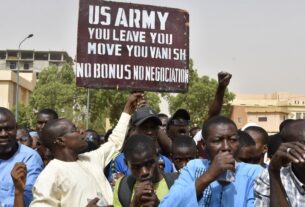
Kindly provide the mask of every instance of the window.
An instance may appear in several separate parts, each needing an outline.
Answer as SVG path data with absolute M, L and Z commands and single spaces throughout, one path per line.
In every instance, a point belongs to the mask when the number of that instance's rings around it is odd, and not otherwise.
M 16 64 L 17 66 L 16 62 L 10 62 L 10 69 L 16 69 Z
M 36 54 L 35 52 L 35 60 L 48 60 L 48 53 L 41 52 L 37 52 Z
M 258 121 L 261 122 L 267 122 L 267 117 L 258 117 Z
M 60 61 L 61 59 L 61 53 L 50 53 L 50 60 L 56 60 Z
M 296 119 L 301 119 L 302 117 L 301 118 L 302 113 L 296 113 Z
M 29 63 L 24 63 L 24 69 L 27 70 L 29 69 Z
M 5 51 L 1 51 L 0 54 L 0 59 L 6 59 L 6 52 Z

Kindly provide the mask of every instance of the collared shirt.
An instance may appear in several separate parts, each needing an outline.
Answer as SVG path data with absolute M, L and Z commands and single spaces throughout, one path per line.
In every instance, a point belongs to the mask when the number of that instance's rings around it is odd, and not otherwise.
M 71 162 L 66 162 L 56 159 L 52 160 L 46 167 L 38 177 L 33 189 L 33 194 L 34 198 L 31 204 L 31 207 L 86 207 L 89 201 L 97 197 L 101 200 L 96 204 L 100 206 L 112 205 L 113 199 L 113 193 L 110 185 L 103 172 L 104 167 L 112 160 L 114 155 L 121 149 L 127 131 L 130 115 L 126 113 L 122 113 L 119 121 L 109 138 L 108 142 L 102 145 L 96 150 L 79 155 L 77 161 Z
M 11 172 L 16 162 L 23 162 L 26 164 L 27 170 L 26 187 L 25 185 L 24 198 L 25 206 L 29 206 L 29 205 L 32 200 L 32 188 L 38 176 L 43 168 L 43 163 L 40 157 L 36 151 L 22 144 L 18 144 L 18 149 L 12 157 L 7 160 L 0 160 L 0 207 L 14 207 L 14 195 L 15 189 L 13 181 L 11 177 Z
M 235 172 L 235 181 L 223 187 L 218 181 L 214 181 L 203 191 L 200 199 L 197 200 L 195 183 L 197 178 L 204 174 L 208 169 L 210 165 L 210 161 L 208 160 L 195 159 L 188 162 L 188 164 L 183 169 L 179 177 L 171 188 L 170 191 L 159 205 L 161 207 L 194 207 L 198 206 L 203 207 L 207 206 L 212 207 L 254 207 L 254 197 L 253 188 L 254 180 L 263 169 L 261 166 L 241 162 L 237 164 Z
M 305 189 L 304 184 L 301 183 L 295 175 L 292 170 L 291 164 L 290 163 L 287 167 L 283 167 L 280 172 L 280 175 L 282 183 L 288 197 L 288 201 L 292 207 L 305 207 Z M 257 179 L 254 186 L 255 192 L 255 206 L 259 207 L 263 207 L 271 205 L 270 204 L 270 181 L 269 176 L 268 169 L 265 169 L 263 172 Z

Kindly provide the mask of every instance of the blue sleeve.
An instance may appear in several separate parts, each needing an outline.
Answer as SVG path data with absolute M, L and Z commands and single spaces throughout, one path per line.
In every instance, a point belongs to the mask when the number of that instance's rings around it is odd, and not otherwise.
M 253 170 L 250 181 L 248 187 L 248 193 L 246 194 L 247 196 L 247 207 L 252 207 L 256 206 L 254 204 L 255 200 L 254 191 L 254 185 L 255 181 L 258 176 L 263 170 L 263 167 L 262 169 L 259 165 L 259 167 L 254 170 Z
M 172 173 L 173 171 L 173 163 L 165 156 L 161 155 L 161 158 L 164 162 L 164 173 Z
M 169 192 L 161 202 L 159 206 L 160 207 L 194 207 L 198 206 L 197 198 L 196 194 L 195 181 L 196 180 L 195 175 L 195 167 L 192 162 L 189 162 L 189 163 L 182 171 L 180 175 L 172 187 L 171 187 Z
M 32 191 L 33 186 L 35 183 L 38 176 L 43 169 L 43 163 L 40 157 L 37 153 L 35 153 L 30 156 L 26 158 L 27 159 L 23 161 L 26 163 L 27 170 L 26 187 L 25 185 L 24 198 L 25 206 L 29 206 L 33 198 Z
M 114 169 L 115 173 L 119 172 L 125 175 L 130 175 L 130 173 L 128 167 L 125 162 L 125 157 L 123 153 L 121 153 L 114 161 Z

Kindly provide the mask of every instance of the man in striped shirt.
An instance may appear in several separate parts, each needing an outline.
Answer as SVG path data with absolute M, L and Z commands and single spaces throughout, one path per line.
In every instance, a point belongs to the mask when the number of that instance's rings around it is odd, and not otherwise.
M 257 179 L 255 185 L 255 206 L 260 207 L 267 206 L 276 207 L 274 206 L 287 207 L 300 207 L 305 206 L 305 155 L 305 120 L 297 120 L 287 124 L 281 132 L 283 138 L 283 142 L 277 151 L 273 156 L 268 169 L 265 170 Z

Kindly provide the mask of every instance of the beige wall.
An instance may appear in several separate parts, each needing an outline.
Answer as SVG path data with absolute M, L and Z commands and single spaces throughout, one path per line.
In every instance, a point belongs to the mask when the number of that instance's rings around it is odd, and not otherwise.
M 16 94 L 16 82 L 17 78 L 16 73 L 8 70 L 0 70 L 0 105 L 7 108 L 12 109 L 16 104 L 15 96 Z M 25 105 L 28 105 L 29 103 L 30 96 L 35 86 L 36 82 L 36 75 L 33 73 L 25 73 L 27 74 L 20 73 L 19 84 L 20 88 L 19 89 L 19 102 Z
M 282 121 L 284 121 L 284 118 L 285 114 L 277 113 L 251 113 L 251 112 L 247 114 L 248 120 L 248 122 L 255 123 L 259 125 L 259 126 L 263 128 L 269 133 L 277 133 L 279 130 L 279 126 Z M 266 118 L 266 121 L 260 121 L 260 119 L 259 118 L 264 119 L 262 118 Z
M 266 94 L 237 94 L 234 101 L 232 103 L 233 109 L 232 107 L 231 119 L 236 123 L 239 128 L 243 127 L 247 123 L 255 123 L 260 126 L 264 128 L 268 133 L 275 133 L 279 131 L 279 127 L 280 123 L 286 119 L 292 119 L 305 118 L 305 96 L 301 94 L 293 94 L 289 93 L 277 92 L 278 93 Z

